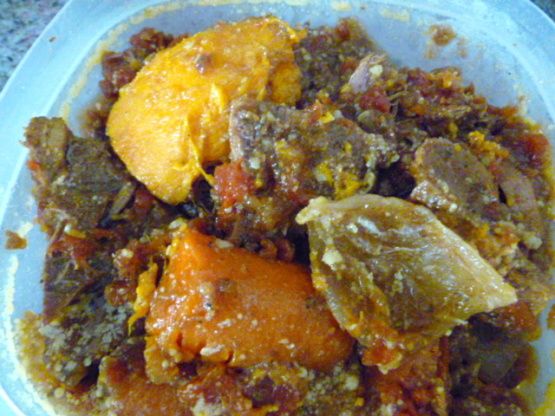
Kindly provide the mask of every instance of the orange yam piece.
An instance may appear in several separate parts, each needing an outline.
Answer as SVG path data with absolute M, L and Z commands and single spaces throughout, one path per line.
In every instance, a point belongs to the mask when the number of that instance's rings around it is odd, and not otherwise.
M 155 293 L 146 322 L 147 334 L 168 357 L 176 362 L 187 362 L 199 356 L 205 361 L 226 362 L 235 367 L 246 367 L 265 362 L 294 362 L 310 368 L 327 371 L 350 355 L 353 340 L 339 328 L 324 302 L 315 292 L 307 269 L 298 265 L 265 259 L 243 249 L 235 248 L 227 242 L 205 235 L 185 226 L 179 230 L 170 247 L 169 263 Z
M 230 150 L 226 134 L 228 129 L 229 103 L 236 98 L 244 96 L 293 105 L 301 97 L 300 71 L 295 62 L 293 48 L 302 35 L 277 18 L 250 18 L 237 23 L 221 23 L 210 29 L 183 40 L 174 46 L 159 52 L 139 72 L 133 81 L 122 89 L 118 100 L 111 110 L 107 125 L 107 131 L 114 149 L 132 174 L 156 196 L 169 203 L 179 203 L 186 199 L 193 181 L 202 174 L 203 163 L 225 160 Z

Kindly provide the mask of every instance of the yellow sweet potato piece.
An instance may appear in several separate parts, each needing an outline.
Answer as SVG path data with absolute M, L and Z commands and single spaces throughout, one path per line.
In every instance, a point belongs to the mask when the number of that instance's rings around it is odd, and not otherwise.
M 295 63 L 293 48 L 303 34 L 296 32 L 278 18 L 250 18 L 237 23 L 222 23 L 210 29 L 183 40 L 174 46 L 159 52 L 139 72 L 134 80 L 120 91 L 120 97 L 113 107 L 108 120 L 107 131 L 114 149 L 134 176 L 146 185 L 153 194 L 169 203 L 179 203 L 187 197 L 192 181 L 203 173 L 201 164 L 225 159 L 229 152 L 227 133 L 230 101 L 241 96 L 249 96 L 260 100 L 269 99 L 280 103 L 293 104 L 300 98 L 300 71 Z
M 167 357 L 175 362 L 186 362 L 198 357 L 209 362 L 223 362 L 235 367 L 246 367 L 266 362 L 298 363 L 309 368 L 327 370 L 348 357 L 353 345 L 352 339 L 340 329 L 322 299 L 315 293 L 308 269 L 299 265 L 268 260 L 243 249 L 235 248 L 228 243 L 203 234 L 184 226 L 175 237 L 170 248 L 169 263 L 154 294 L 146 324 L 149 346 L 154 341 Z

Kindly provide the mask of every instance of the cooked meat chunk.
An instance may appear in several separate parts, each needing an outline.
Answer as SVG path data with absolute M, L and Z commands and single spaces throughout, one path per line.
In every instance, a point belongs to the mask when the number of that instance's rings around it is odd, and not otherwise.
M 555 296 L 555 288 L 549 272 L 541 270 L 538 266 L 521 253 L 516 257 L 513 263 L 513 268 L 506 274 L 506 279 L 517 291 L 519 299 L 527 303 L 532 309 L 534 313 L 539 314 Z
M 103 266 L 106 262 L 110 263 L 110 254 L 100 249 L 97 243 L 87 239 L 74 237 L 63 234 L 50 245 L 46 258 L 43 274 L 44 296 L 44 306 L 43 315 L 47 322 L 59 317 L 63 310 L 67 306 L 84 290 L 110 277 L 110 270 Z
M 76 386 L 92 370 L 97 366 L 101 358 L 109 353 L 124 340 L 127 335 L 127 327 L 126 322 L 130 312 L 125 306 L 116 308 L 111 305 L 97 292 L 89 292 L 83 294 L 70 305 L 65 308 L 63 317 L 45 325 L 40 329 L 46 340 L 45 363 L 53 375 L 68 386 Z
M 428 209 L 397 198 L 386 198 L 374 195 L 352 197 L 338 202 L 330 202 L 323 198 L 314 199 L 297 217 L 297 221 L 308 226 L 311 251 L 312 278 L 316 289 L 324 295 L 332 312 L 340 324 L 366 348 L 363 357 L 363 363 L 378 366 L 384 372 L 397 367 L 405 353 L 418 349 L 444 335 L 476 313 L 490 310 L 516 302 L 515 290 L 470 246 L 438 220 Z
M 43 117 L 32 119 L 26 131 L 26 144 L 31 150 L 30 161 L 32 170 L 39 185 L 45 185 L 46 182 L 53 182 L 63 171 L 66 166 L 66 153 L 69 143 L 72 139 L 72 135 L 62 119 L 50 119 Z
M 237 161 L 241 160 L 244 170 L 252 176 L 257 190 L 263 190 L 274 182 L 290 197 L 304 204 L 311 198 L 317 195 L 324 195 L 340 200 L 360 190 L 367 191 L 375 184 L 375 168 L 387 166 L 396 159 L 396 155 L 388 144 L 378 135 L 366 134 L 353 123 L 322 108 L 317 106 L 311 111 L 300 111 L 284 106 L 247 100 L 236 102 L 232 111 L 230 131 L 230 139 L 232 150 L 231 159 Z
M 75 137 L 61 119 L 36 118 L 32 120 L 26 132 L 26 144 L 30 149 L 30 164 L 35 182 L 35 192 L 41 213 L 40 221 L 46 227 L 51 239 L 47 253 L 43 275 L 44 293 L 43 334 L 46 340 L 45 363 L 54 376 L 66 385 L 74 386 L 81 382 L 89 373 L 93 373 L 101 358 L 112 351 L 127 335 L 126 321 L 130 313 L 128 301 L 116 302 L 117 296 L 104 297 L 105 289 L 112 288 L 117 273 L 113 264 L 112 253 L 126 244 L 127 239 L 142 236 L 145 230 L 168 223 L 172 218 L 171 213 L 134 182 L 111 152 L 106 142 L 99 139 L 83 139 Z
M 495 178 L 506 199 L 506 204 L 509 208 L 511 214 L 511 218 L 515 223 L 524 225 L 523 242 L 531 249 L 536 249 L 540 247 L 546 235 L 545 225 L 542 219 L 536 196 L 531 181 L 512 164 L 509 160 L 505 160 L 491 167 L 491 169 L 494 173 Z
M 410 198 L 432 209 L 445 224 L 478 249 L 481 255 L 493 265 L 500 273 L 505 274 L 510 268 L 513 260 L 518 251 L 519 233 L 513 223 L 509 221 L 508 209 L 500 200 L 498 187 L 492 174 L 465 144 L 457 143 L 442 139 L 428 139 L 417 149 L 410 170 L 416 182 L 416 186 L 412 191 Z
M 264 233 L 278 232 L 289 227 L 295 215 L 311 198 L 322 195 L 337 199 L 368 191 L 375 185 L 377 167 L 386 167 L 396 160 L 397 156 L 381 136 L 365 133 L 352 122 L 341 117 L 337 118 L 326 108 L 318 105 L 309 110 L 297 110 L 284 106 L 250 100 L 244 100 L 233 103 L 230 127 L 231 159 L 236 165 L 233 171 L 230 167 L 216 168 L 216 193 L 220 202 L 220 218 L 223 223 L 251 216 L 255 221 L 249 228 Z M 240 186 L 230 195 L 232 185 Z
M 451 357 L 450 370 L 452 383 L 451 394 L 453 399 L 451 415 L 460 416 L 472 415 L 485 416 L 498 416 L 505 415 L 518 416 L 526 414 L 523 400 L 516 394 L 509 390 L 519 384 L 527 375 L 525 370 L 531 359 L 531 347 L 516 334 L 505 331 L 481 320 L 473 320 L 469 326 L 457 328 L 449 338 L 449 353 Z
M 41 212 L 41 221 L 53 232 L 57 224 L 68 221 L 81 230 L 88 230 L 96 227 L 104 217 L 114 198 L 130 179 L 123 167 L 112 155 L 106 142 L 96 139 L 83 139 L 75 137 L 67 128 L 63 120 L 58 118 L 51 119 L 40 117 L 32 120 L 26 131 L 26 145 L 31 149 L 30 162 L 36 185 L 35 192 Z
M 340 89 L 347 81 L 362 58 L 374 49 L 374 45 L 358 22 L 352 19 L 345 19 L 334 28 L 325 27 L 309 30 L 307 35 L 296 49 L 296 61 L 302 71 L 302 88 L 303 92 L 301 103 L 304 106 L 312 104 L 318 95 L 327 95 L 333 99 L 337 97 Z
M 415 158 L 411 171 L 416 181 L 416 186 L 412 192 L 411 199 L 420 202 L 432 209 L 441 209 L 452 213 L 457 212 L 475 222 L 479 224 L 493 216 L 498 216 L 499 208 L 499 199 L 498 190 L 491 174 L 486 168 L 464 145 L 444 139 L 429 139 L 424 142 L 415 153 Z

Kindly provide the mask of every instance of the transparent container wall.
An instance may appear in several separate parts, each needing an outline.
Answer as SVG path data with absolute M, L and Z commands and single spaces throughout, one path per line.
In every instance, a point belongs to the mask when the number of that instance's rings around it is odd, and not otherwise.
M 24 165 L 26 152 L 20 144 L 24 127 L 32 115 L 66 115 L 73 129 L 78 132 L 81 112 L 99 93 L 100 70 L 98 66 L 100 52 L 105 49 L 122 50 L 131 35 L 147 26 L 173 33 L 194 33 L 222 20 L 237 20 L 251 15 L 274 14 L 294 24 L 333 25 L 342 17 L 354 16 L 362 23 L 378 46 L 390 55 L 397 64 L 431 69 L 448 65 L 460 67 L 466 80 L 475 84 L 478 91 L 497 105 L 520 103 L 532 119 L 541 123 L 552 139 L 555 116 L 555 69 L 552 60 L 555 56 L 555 29 L 550 21 L 528 1 L 478 0 L 452 0 L 448 2 L 437 0 L 344 2 L 340 1 L 308 1 L 237 3 L 232 1 L 204 2 L 173 2 L 162 6 L 160 1 L 140 1 L 80 0 L 69 3 L 37 42 L 0 97 L 0 120 L 11 120 L 0 135 L 3 140 L 0 155 L 0 191 L 3 197 L 0 203 L 1 231 L 12 230 L 28 233 L 29 248 L 18 252 L 0 249 L 0 385 L 0 395 L 16 415 L 36 416 L 52 413 L 33 391 L 17 363 L 14 329 L 16 321 L 27 310 L 40 311 L 42 299 L 40 276 L 46 241 L 36 225 L 30 228 L 37 213 L 31 195 L 31 179 Z M 533 403 L 541 399 L 548 381 L 555 377 L 555 372 L 550 356 L 555 340 L 553 332 L 544 331 L 543 339 L 536 343 L 541 363 L 541 371 L 531 397 Z M 443 49 L 432 45 L 429 30 L 431 24 L 449 24 L 458 36 Z M 146 11 L 146 6 L 157 6 Z

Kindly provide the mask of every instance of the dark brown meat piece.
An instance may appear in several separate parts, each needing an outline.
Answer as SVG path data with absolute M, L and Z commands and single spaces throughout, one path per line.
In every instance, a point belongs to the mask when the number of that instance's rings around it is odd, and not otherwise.
M 220 224 L 242 222 L 244 229 L 270 235 L 287 230 L 293 221 L 294 215 L 314 197 L 324 195 L 336 199 L 341 199 L 355 194 L 368 192 L 374 185 L 377 167 L 387 167 L 398 157 L 380 135 L 366 134 L 354 123 L 341 117 L 335 118 L 331 111 L 320 105 L 307 110 L 297 110 L 285 106 L 242 99 L 232 105 L 230 126 L 231 160 L 237 166 L 233 172 L 229 166 L 216 169 L 216 195 L 220 205 Z
M 102 290 L 98 289 L 81 294 L 71 305 L 64 308 L 62 318 L 44 325 L 41 330 L 46 342 L 46 347 L 44 359 L 48 369 L 55 377 L 68 386 L 75 386 L 82 381 L 85 376 L 98 365 L 101 358 L 108 354 L 127 337 L 127 322 L 130 312 L 127 306 L 119 307 L 114 307 L 107 302 L 102 295 Z
M 307 37 L 303 39 L 295 52 L 297 63 L 302 71 L 302 95 L 301 104 L 304 106 L 312 104 L 319 94 L 327 95 L 333 99 L 337 98 L 340 89 L 347 81 L 362 58 L 375 48 L 364 31 L 356 21 L 351 19 L 341 20 L 336 28 L 323 27 L 308 31 Z
M 39 205 L 39 222 L 46 227 L 51 239 L 47 253 L 43 275 L 44 293 L 43 333 L 46 339 L 45 363 L 54 376 L 68 386 L 74 386 L 96 367 L 101 358 L 107 354 L 127 336 L 127 319 L 130 314 L 129 301 L 117 302 L 115 296 L 104 298 L 105 289 L 117 280 L 112 254 L 126 244 L 128 239 L 141 237 L 144 232 L 169 223 L 174 217 L 173 212 L 157 201 L 127 175 L 122 164 L 114 157 L 105 141 L 93 138 L 84 139 L 76 138 L 61 119 L 36 118 L 31 121 L 26 133 L 26 145 L 30 147 L 30 165 L 35 183 L 34 191 Z
M 521 232 L 523 242 L 529 249 L 538 249 L 542 244 L 547 232 L 544 221 L 542 219 L 537 199 L 531 181 L 512 163 L 508 160 L 504 160 L 498 164 L 494 165 L 491 169 L 494 173 L 495 179 L 503 193 L 513 221 L 524 226 L 524 232 Z
M 499 217 L 497 213 L 500 207 L 498 191 L 491 174 L 486 168 L 463 144 L 455 143 L 445 139 L 428 139 L 417 149 L 411 171 L 417 183 L 410 197 L 432 209 L 444 210 L 464 216 L 477 224 L 481 224 L 484 220 L 493 219 L 491 215 Z
M 478 249 L 481 255 L 493 265 L 504 276 L 512 266 L 512 262 L 518 251 L 519 233 L 515 225 L 510 220 L 507 207 L 500 201 L 498 187 L 491 173 L 465 144 L 452 142 L 446 139 L 427 139 L 416 151 L 410 170 L 416 181 L 416 185 L 409 198 L 432 209 L 445 224 Z
M 449 352 L 451 357 L 450 370 L 452 384 L 451 391 L 452 399 L 451 414 L 455 416 L 471 415 L 486 416 L 522 416 L 526 414 L 523 400 L 519 395 L 510 391 L 529 375 L 526 370 L 530 365 L 530 346 L 516 334 L 504 331 L 481 320 L 475 320 L 469 326 L 457 328 L 449 338 Z
M 535 314 L 539 314 L 555 296 L 555 288 L 549 272 L 541 270 L 536 264 L 528 259 L 523 253 L 519 252 L 513 263 L 513 267 L 505 277 L 517 291 L 519 299 L 527 303 L 531 308 Z
M 105 260 L 106 254 L 101 251 L 95 253 L 98 248 L 97 244 L 81 239 L 63 235 L 52 244 L 46 256 L 43 278 L 44 295 L 43 302 L 43 316 L 46 322 L 58 317 L 64 308 L 70 304 L 79 293 L 102 279 L 104 272 L 92 267 L 93 262 L 84 256 L 94 256 L 98 261 L 103 255 Z M 83 250 L 80 254 L 75 253 L 76 250 Z M 75 258 L 79 254 L 82 258 Z
M 30 164 L 36 185 L 34 191 L 39 205 L 41 222 L 52 234 L 58 224 L 68 223 L 81 230 L 88 230 L 96 227 L 104 217 L 111 202 L 118 193 L 130 180 L 122 165 L 112 155 L 106 142 L 95 139 L 81 139 L 74 136 L 69 130 L 62 119 L 56 118 L 50 119 L 41 117 L 32 119 L 26 131 L 26 145 L 31 149 Z
M 376 168 L 387 166 L 396 160 L 396 155 L 388 144 L 378 135 L 367 134 L 350 121 L 324 108 L 317 106 L 312 110 L 300 111 L 284 106 L 247 100 L 232 104 L 230 129 L 231 157 L 233 161 L 242 161 L 243 169 L 254 177 L 256 189 L 265 189 L 273 180 L 286 193 L 299 199 L 301 203 L 306 203 L 311 198 L 318 195 L 341 199 L 352 194 L 361 188 L 366 192 L 374 185 Z

